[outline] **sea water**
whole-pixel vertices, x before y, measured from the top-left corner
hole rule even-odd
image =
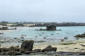
[[[29,39],[34,40],[43,40],[47,39],[48,41],[52,40],[50,41],[57,41],[64,38],[64,37],[68,37],[68,39],[70,39],[74,40],[76,38],[74,36],[78,34],[81,34],[85,32],[85,26],[71,26],[67,27],[56,27],[57,30],[55,31],[41,31],[38,29],[42,29],[40,28],[45,29],[47,28],[45,27],[17,27],[17,29],[16,30],[4,31],[3,34],[4,32],[3,37],[10,38],[19,38],[23,35],[25,39],[27,39],[31,40]]]

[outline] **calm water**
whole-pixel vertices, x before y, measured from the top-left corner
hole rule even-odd
[[[65,37],[68,37],[70,39],[76,39],[73,37],[77,34],[80,34],[85,32],[85,26],[72,26],[74,27],[70,26],[72,27],[56,27],[57,29],[61,29],[61,31],[38,31],[40,28],[45,29],[45,27],[17,27],[17,30],[15,30],[5,31],[3,36],[7,38],[7,37],[12,38],[16,38],[14,37],[20,38],[22,34],[23,35],[25,36],[25,39],[29,39],[38,40],[44,40],[45,39],[49,40],[53,41],[51,40],[56,41]]]

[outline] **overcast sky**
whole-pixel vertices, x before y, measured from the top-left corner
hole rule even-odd
[[[85,0],[0,0],[0,21],[33,21],[37,22],[41,21],[50,22],[85,22]]]

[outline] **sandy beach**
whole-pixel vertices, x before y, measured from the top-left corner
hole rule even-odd
[[[57,44],[57,43],[48,44],[50,43],[42,43],[38,45],[36,45],[35,44],[34,49],[43,49],[49,45],[53,45],[52,46],[57,48],[57,51],[55,52],[85,52],[85,46],[80,46],[82,45],[80,44],[85,45],[85,41],[83,40],[78,40],[73,42],[76,42],[72,44],[69,44],[65,42],[65,44],[66,44],[68,45],[63,45],[64,43],[63,44],[61,43]]]
[[[81,46],[84,45],[85,45],[85,40],[76,40],[72,42],[70,41],[62,42],[56,43],[58,42],[46,42],[38,43],[34,43],[33,47],[33,51],[35,49],[44,49],[45,48],[49,45],[53,46],[51,47],[56,47],[57,49],[56,53],[57,52],[85,52],[85,46]],[[9,42],[7,43],[3,43],[1,44],[1,48],[8,48],[12,46],[19,46],[20,48],[21,44],[22,43],[14,42]]]

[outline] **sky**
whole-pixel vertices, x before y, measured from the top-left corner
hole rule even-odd
[[[85,0],[0,0],[0,21],[10,21],[15,22],[13,21],[21,22],[19,21],[24,22],[22,21],[31,22],[85,22]]]

